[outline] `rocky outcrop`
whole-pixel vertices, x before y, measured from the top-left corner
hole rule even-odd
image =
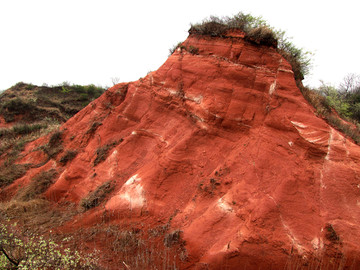
[[[245,41],[240,34],[229,34],[227,38],[215,38],[190,35],[158,70],[135,82],[119,84],[111,88],[64,124],[61,128],[61,150],[49,160],[38,146],[47,144],[49,137],[42,138],[28,145],[19,163],[41,164],[40,168],[31,169],[12,185],[3,190],[2,194],[15,194],[18,186],[26,184],[34,173],[43,170],[56,169],[58,176],[44,195],[54,203],[69,202],[78,203],[105,183],[112,183],[113,187],[102,201],[70,222],[72,228],[91,226],[101,221],[104,214],[108,214],[107,223],[115,224],[123,222],[127,213],[146,230],[168,223],[169,229],[180,232],[183,250],[187,255],[177,259],[181,269],[293,269],[297,267],[331,269],[338,267],[359,267],[360,213],[360,148],[317,116],[305,100],[296,85],[291,67],[275,49]],[[70,151],[77,152],[72,159],[64,163],[59,161]]]

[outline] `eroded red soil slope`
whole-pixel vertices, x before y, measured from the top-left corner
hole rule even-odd
[[[212,38],[190,36],[158,70],[135,82],[116,85],[61,126],[63,151],[54,158],[48,158],[37,146],[47,144],[48,138],[42,138],[28,145],[21,163],[39,164],[38,168],[29,169],[27,174],[1,193],[14,194],[18,186],[28,182],[37,172],[54,168],[60,173],[45,194],[48,199],[55,202],[70,201],[78,203],[92,191],[107,181],[114,181],[115,188],[100,205],[75,218],[70,224],[74,227],[92,226],[100,221],[105,213],[112,213],[107,223],[125,222],[119,217],[131,211],[133,217],[148,228],[169,222],[171,228],[181,230],[181,235],[187,254],[181,263],[181,268],[202,269],[279,269],[296,265],[307,267],[323,264],[323,268],[339,266],[359,267],[360,215],[360,148],[315,115],[313,108],[307,104],[296,85],[291,67],[273,48],[251,44],[240,37]],[[76,157],[63,165],[60,160],[67,150],[77,151]],[[199,49],[198,54],[191,54],[189,47]]]

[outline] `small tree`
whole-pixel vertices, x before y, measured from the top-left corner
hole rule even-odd
[[[329,85],[326,85],[323,81],[322,84],[319,89],[319,90],[326,98],[326,100],[329,106],[335,109],[341,116],[346,117],[350,117],[351,115],[350,107],[349,103],[345,100],[343,95],[333,86]]]
[[[113,84],[113,86],[119,83],[120,79],[120,77],[112,77],[111,80]]]
[[[346,75],[343,80],[340,84],[338,89],[346,95],[355,91],[360,88],[360,75],[354,73],[350,73]]]

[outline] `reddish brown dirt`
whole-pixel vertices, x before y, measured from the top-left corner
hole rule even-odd
[[[182,230],[181,237],[188,256],[179,264],[182,269],[292,269],[300,268],[315,269],[320,264],[325,269],[347,266],[351,269],[359,269],[360,217],[360,148],[315,115],[313,110],[304,99],[295,83],[291,66],[272,48],[250,44],[241,38],[218,39],[190,36],[183,44],[187,49],[191,46],[199,48],[199,55],[194,55],[180,48],[156,71],[135,82],[116,85],[73,117],[62,126],[63,152],[40,168],[30,169],[25,176],[2,192],[15,191],[19,184],[25,183],[38,171],[55,168],[60,174],[45,196],[55,202],[71,201],[77,203],[106,181],[115,181],[116,187],[100,205],[75,218],[68,226],[74,228],[94,225],[103,221],[104,215],[108,215],[106,223],[119,224],[127,221],[129,216],[147,229],[169,223],[171,230]],[[37,146],[47,144],[48,136],[29,144],[20,163],[42,164],[48,158],[38,152]],[[98,148],[114,142],[114,146],[110,149],[102,162],[94,166]],[[77,156],[63,167],[59,161],[65,150],[77,150]]]

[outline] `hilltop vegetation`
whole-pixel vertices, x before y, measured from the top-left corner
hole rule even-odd
[[[279,53],[291,64],[296,81],[301,81],[309,72],[311,65],[311,59],[310,57],[311,53],[295,46],[286,35],[284,31],[278,30],[272,27],[261,17],[257,17],[240,12],[232,17],[219,18],[215,16],[211,16],[200,23],[192,24],[189,30],[189,34],[198,35],[202,35],[214,37],[226,38],[226,32],[233,30],[239,30],[245,33],[245,39],[255,44],[268,46],[276,48]]]

